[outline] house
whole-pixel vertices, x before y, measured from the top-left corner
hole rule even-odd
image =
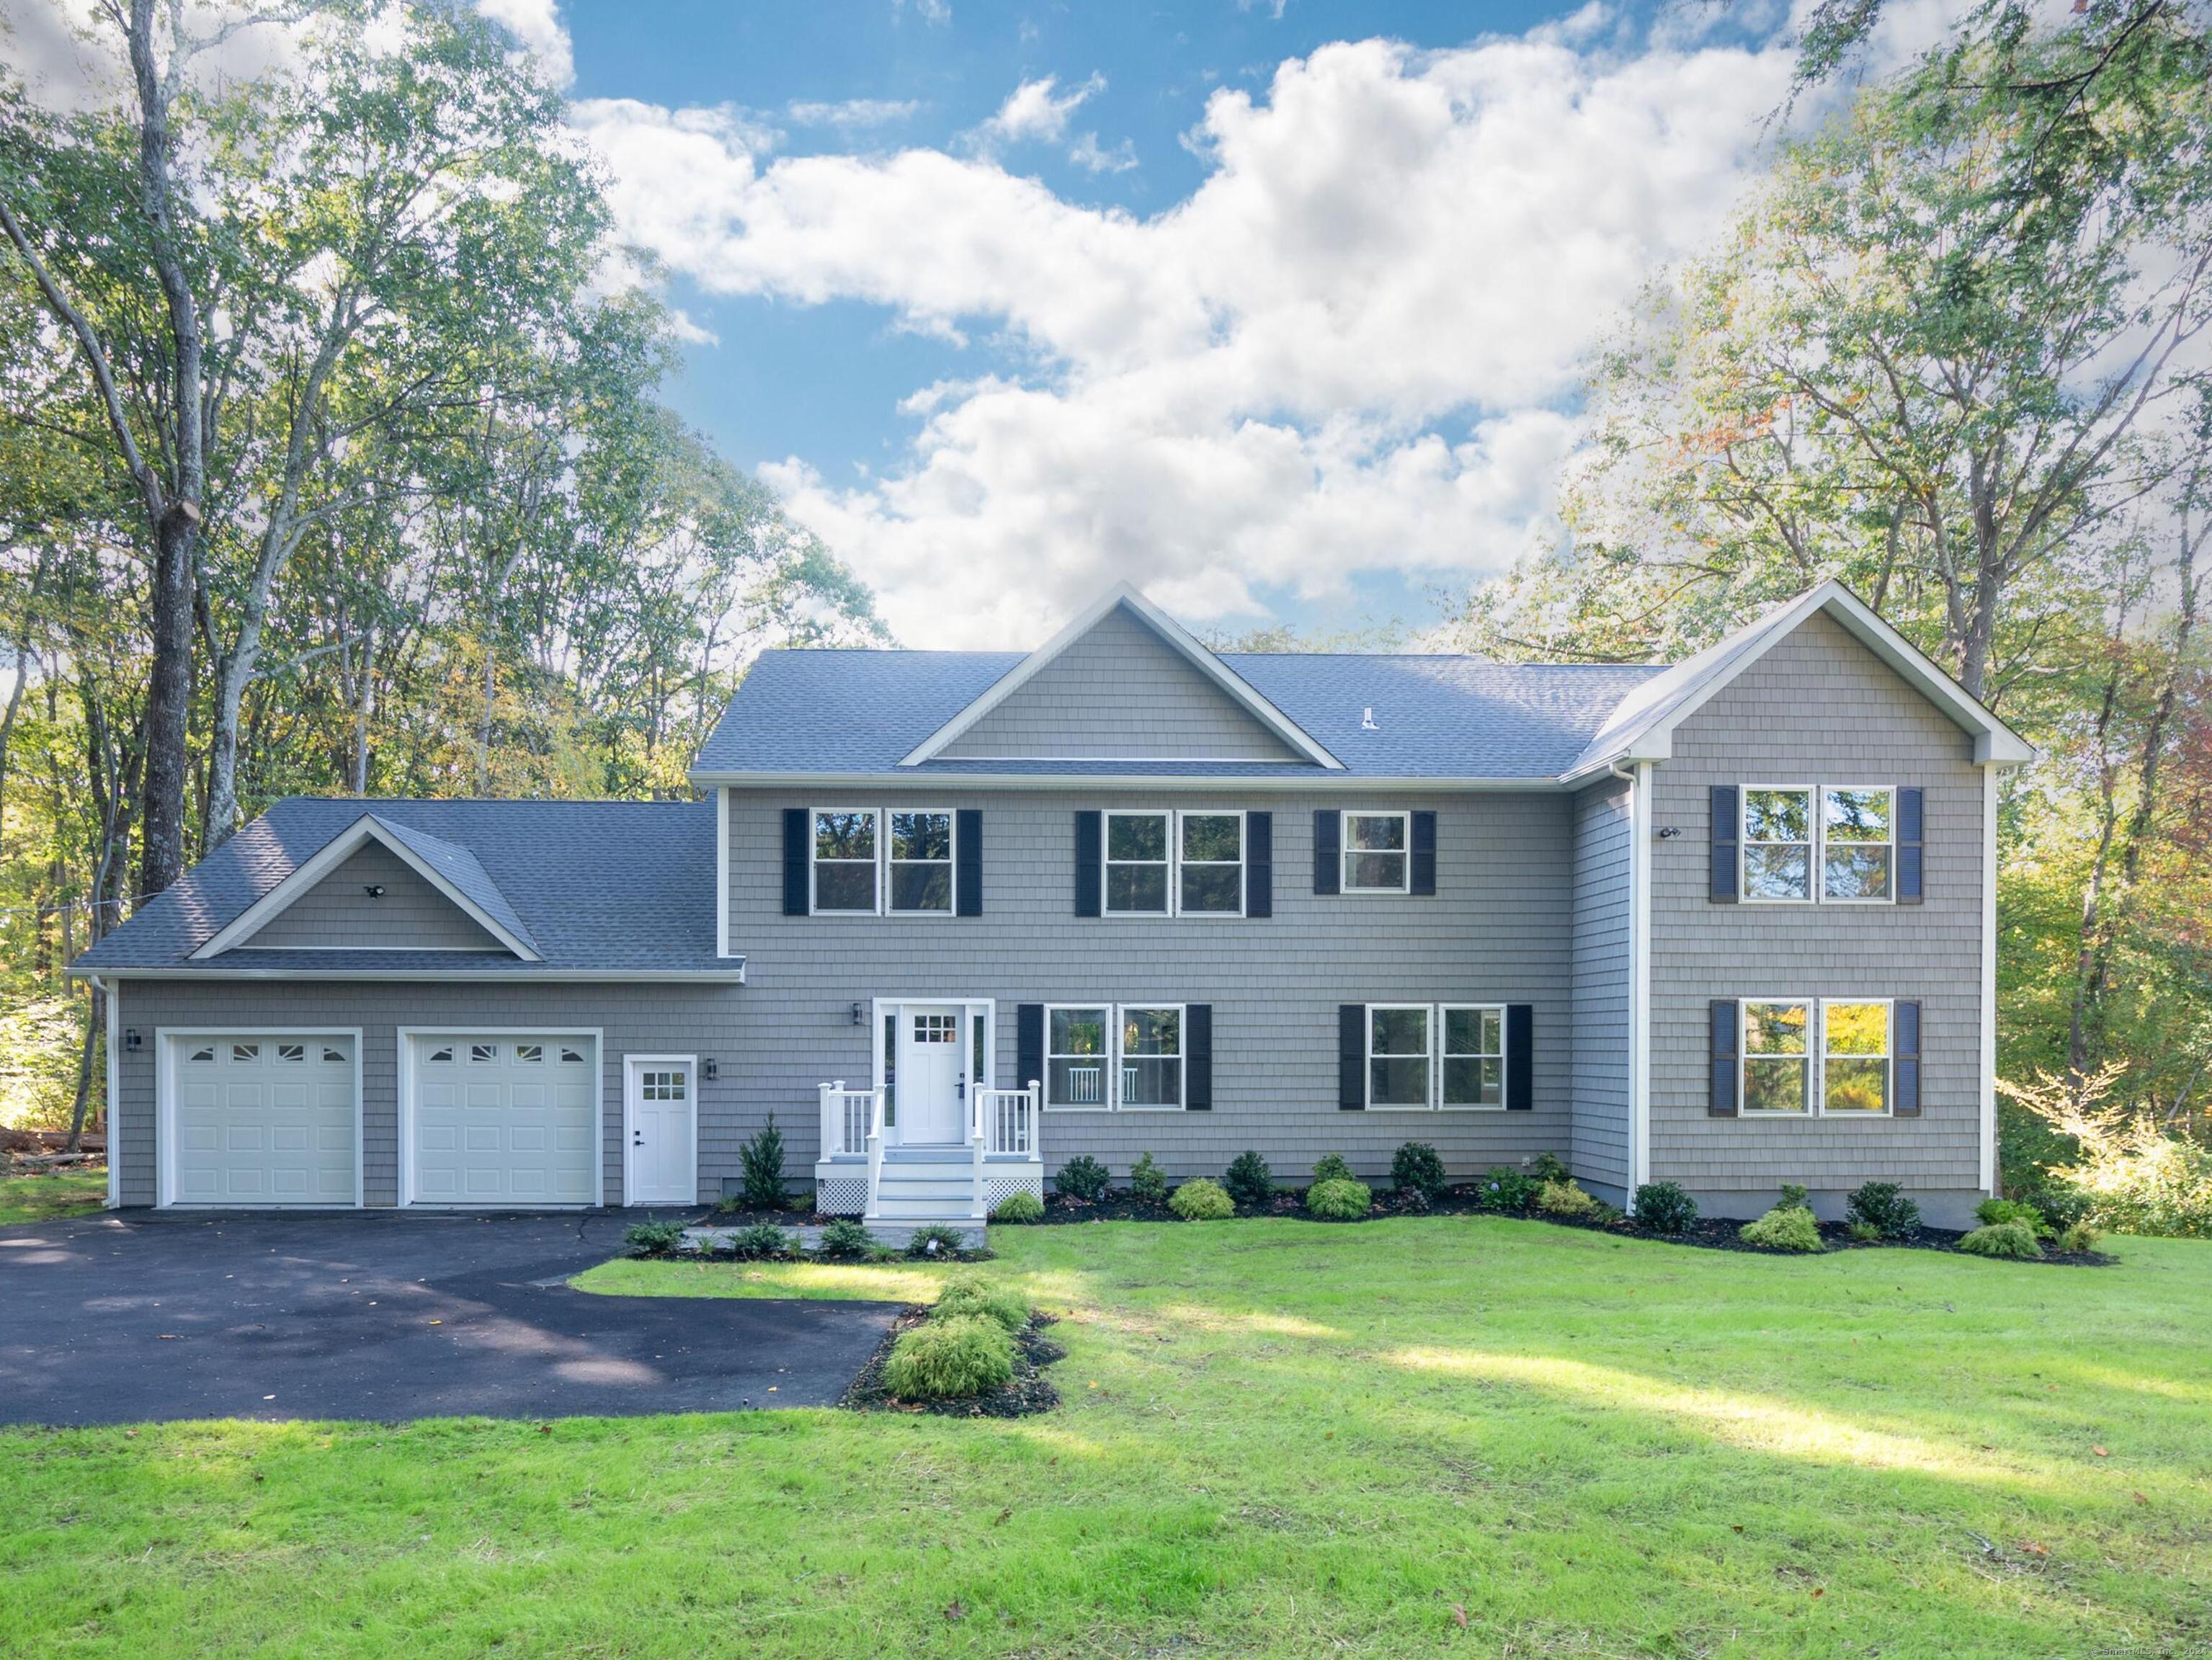
[[[1122,1172],[1148,1151],[1176,1177],[1216,1173],[1248,1146],[1291,1177],[1330,1151],[1377,1175],[1402,1141],[1432,1143],[1456,1176],[1559,1152],[1593,1191],[1619,1204],[1644,1181],[1676,1180],[1717,1214],[1755,1214],[1785,1181],[1806,1183],[1824,1211],[1869,1178],[1902,1183],[1933,1221],[1958,1221],[1993,1185],[1994,854],[1997,773],[2032,751],[1846,590],[1828,583],[1673,667],[1510,666],[1454,656],[1215,654],[1126,586],[1031,654],[792,650],[762,658],[696,759],[696,803],[283,800],[76,964],[109,986],[112,1198],[120,1205],[516,1206],[696,1203],[734,1186],[741,1143],[775,1115],[799,1180],[811,1169],[822,1207],[890,1223],[975,1217],[1081,1153]]]

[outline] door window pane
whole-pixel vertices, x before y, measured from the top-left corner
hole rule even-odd
[[[1813,844],[1812,801],[1810,790],[1747,789],[1743,792],[1743,896],[1751,900],[1810,900]]]
[[[1343,887],[1348,891],[1404,891],[1407,886],[1408,815],[1402,813],[1346,813],[1343,817]]]
[[[1743,1006],[1743,1112],[1802,1115],[1809,1111],[1810,1005],[1801,1001],[1747,1000]]]
[[[1181,1011],[1177,1008],[1125,1008],[1121,1012],[1121,1105],[1128,1107],[1180,1106],[1182,1093]]]
[[[817,912],[872,914],[877,909],[877,819],[872,811],[817,812],[814,816],[814,906]]]
[[[1053,1008],[1048,1012],[1046,1104],[1055,1106],[1102,1107],[1107,1104],[1106,1077],[1109,1011],[1102,1007]]]
[[[1823,892],[1830,899],[1884,899],[1889,897],[1892,866],[1893,793],[1887,788],[1863,789],[1832,788],[1823,791]]]
[[[1185,912],[1239,914],[1243,907],[1243,814],[1184,814],[1181,819],[1181,909]]]
[[[1890,1057],[1890,1006],[1885,1002],[1825,1004],[1822,1013],[1824,1050],[1822,1105],[1826,1113],[1881,1113],[1889,1110]]]
[[[1373,1106],[1429,1106],[1431,1012],[1426,1007],[1376,1007],[1369,1010],[1369,1104]]]
[[[1105,877],[1104,909],[1108,913],[1165,914],[1169,908],[1169,815],[1165,813],[1108,813],[1105,818]]]
[[[952,905],[952,814],[941,812],[892,812],[888,815],[890,863],[890,909],[896,911],[951,911]]]
[[[1443,1010],[1443,1105],[1447,1106],[1502,1107],[1504,1104],[1504,1009],[1498,1006],[1448,1007]]]

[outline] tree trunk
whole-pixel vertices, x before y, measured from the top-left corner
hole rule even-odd
[[[182,873],[185,852],[185,802],[188,759],[186,739],[191,680],[192,554],[197,515],[187,514],[180,502],[160,522],[151,602],[153,651],[147,698],[144,774],[141,794],[143,829],[139,891],[142,900],[164,891]]]
[[[81,1047],[71,1121],[65,1149],[70,1154],[78,1153],[88,1110],[94,1056],[106,1015],[106,994],[94,986],[88,1000],[87,1023]]]
[[[2093,1013],[2091,988],[2098,943],[2103,927],[2104,891],[2118,824],[2115,767],[2110,753],[2111,733],[2118,704],[2124,660],[2122,635],[2124,611],[2112,642],[2112,656],[2094,731],[2101,806],[2097,848],[2083,896],[2068,1043],[2068,1073],[2070,1088],[2078,1093],[2089,1072],[2090,1020]]]

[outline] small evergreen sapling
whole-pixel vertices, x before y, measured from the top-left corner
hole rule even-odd
[[[1444,1194],[1448,1184],[1444,1164],[1435,1146],[1411,1141],[1401,1145],[1392,1157],[1391,1171],[1394,1184],[1400,1192],[1418,1194],[1425,1201],[1432,1201]]]
[[[1249,1208],[1262,1208],[1271,1201],[1273,1193],[1272,1174],[1265,1159],[1255,1151],[1247,1150],[1231,1163],[1220,1185],[1236,1204]]]
[[[785,1201],[783,1171],[785,1152],[783,1139],[772,1111],[762,1129],[740,1146],[743,1201],[748,1207],[763,1209],[781,1209]]]
[[[1164,1203],[1168,1195],[1170,1185],[1164,1169],[1155,1161],[1152,1153],[1148,1151],[1142,1153],[1131,1171],[1130,1190],[1135,1198],[1151,1203]]]
[[[1109,1189],[1110,1177],[1106,1166],[1095,1158],[1086,1154],[1071,1158],[1054,1177],[1055,1187],[1063,1195],[1088,1201],[1096,1201],[1103,1198]]]

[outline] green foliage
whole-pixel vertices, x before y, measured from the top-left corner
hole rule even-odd
[[[1055,1188],[1061,1195],[1085,1201],[1094,1201],[1103,1199],[1109,1189],[1110,1177],[1107,1167],[1094,1157],[1084,1153],[1069,1160],[1054,1177]]]
[[[1353,1178],[1333,1177],[1316,1182],[1308,1189],[1304,1201],[1306,1209],[1318,1218],[1334,1220],[1350,1220],[1365,1217],[1371,1210],[1372,1198],[1369,1187]]]
[[[972,1316],[994,1321],[1009,1333],[1018,1333],[1029,1325],[1032,1310],[1016,1290],[981,1274],[964,1272],[950,1276],[931,1310],[933,1320]]]
[[[85,1030],[85,998],[58,985],[49,995],[31,988],[38,982],[25,981],[25,995],[0,997],[0,1128],[63,1129],[70,1124],[81,1045]]]
[[[2057,1247],[2061,1251],[2070,1254],[2081,1254],[2094,1250],[2104,1237],[2103,1231],[2093,1224],[2086,1222],[2075,1222],[2064,1228],[2057,1236]]]
[[[1978,1220],[1985,1225],[2022,1225],[2039,1233],[2047,1231],[2048,1228],[2039,1211],[2033,1205],[2021,1201],[1993,1197],[1982,1201],[1976,1207],[1975,1214]]]
[[[1013,1374],[1013,1344],[1005,1328],[992,1319],[965,1316],[933,1320],[899,1336],[884,1365],[884,1383],[890,1393],[901,1399],[918,1401],[969,1399],[1007,1383]]]
[[[1021,1190],[1007,1195],[992,1212],[990,1219],[994,1222],[1018,1225],[1041,1222],[1045,1213],[1042,1201],[1035,1195]]]
[[[826,1260],[865,1260],[878,1248],[878,1242],[861,1222],[848,1217],[841,1217],[833,1219],[823,1226],[817,1248],[818,1254]]]
[[[739,1261],[781,1261],[796,1255],[795,1237],[782,1228],[773,1224],[761,1223],[734,1231],[726,1249]]]
[[[2022,1219],[2006,1219],[1981,1226],[1964,1235],[1958,1242],[1959,1250],[1982,1256],[2013,1260],[2039,1260],[2043,1250],[2034,1225]]]
[[[1781,1187],[1778,1208],[1810,1210],[1809,1189],[1804,1185],[1794,1183],[1784,1183]]]
[[[1856,1243],[1871,1243],[1880,1242],[1884,1237],[1879,1227],[1869,1222],[1854,1218],[1847,1221],[1846,1227],[1850,1237]]]
[[[2063,1137],[2070,1149],[2029,1188],[2022,1202],[2046,1228],[2084,1220],[2124,1233],[2212,1237],[2212,1145],[2169,1110],[2112,1100],[2124,1071],[2116,1062],[2087,1079],[2077,1091],[2067,1079],[2046,1075],[2030,1085],[1999,1085],[2021,1107]]]
[[[1537,1156],[1528,1166],[1528,1176],[1538,1184],[1569,1183],[1573,1179],[1569,1166],[1554,1153],[1547,1152]]]
[[[1801,1206],[1778,1206],[1740,1229],[1740,1237],[1747,1243],[1771,1250],[1803,1253],[1818,1252],[1824,1249],[1815,1219],[1810,1210]]]
[[[1154,1159],[1152,1154],[1148,1151],[1142,1153],[1131,1171],[1130,1189],[1133,1196],[1147,1202],[1158,1203],[1165,1201],[1170,1187],[1164,1171]]]
[[[1906,1196],[1898,1183],[1876,1181],[1865,1183],[1848,1195],[1847,1219],[1856,1230],[1863,1225],[1876,1237],[1895,1239],[1910,1237],[1920,1226],[1920,1213],[1917,1203]]]
[[[1323,1155],[1314,1165],[1310,1179],[1315,1183],[1333,1181],[1353,1181],[1358,1177],[1347,1161],[1340,1154],[1330,1152]]]
[[[963,1237],[959,1230],[943,1225],[933,1225],[913,1231],[904,1248],[904,1256],[913,1259],[957,1259],[965,1248]]]
[[[658,1256],[673,1253],[682,1246],[685,1233],[685,1225],[679,1221],[648,1220],[632,1224],[624,1231],[624,1242],[633,1254],[640,1256]]]
[[[1527,1209],[1543,1183],[1519,1168],[1506,1166],[1494,1167],[1480,1183],[1480,1190],[1486,1207],[1505,1213],[1516,1213]]]
[[[1571,1181],[1545,1181],[1538,1189],[1535,1200],[1537,1207],[1547,1214],[1566,1217],[1585,1217],[1592,1215],[1598,1208],[1598,1201]]]
[[[1270,1202],[1273,1194],[1273,1177],[1266,1160],[1255,1151],[1247,1150],[1231,1161],[1221,1185],[1237,1205],[1250,1208],[1263,1208]]]
[[[784,1141],[771,1110],[762,1129],[741,1145],[739,1153],[742,1173],[742,1196],[746,1206],[765,1209],[780,1209],[784,1204]]]
[[[1168,1202],[1174,1213],[1183,1219],[1192,1221],[1228,1219],[1235,1215],[1236,1206],[1226,1189],[1211,1180],[1200,1177],[1183,1183],[1176,1189]]]
[[[1638,1225],[1652,1231],[1668,1235],[1680,1235],[1695,1219],[1698,1213],[1695,1200],[1677,1183],[1664,1181],[1639,1185],[1632,1198],[1632,1215]]]
[[[1410,1141],[1401,1144],[1392,1155],[1391,1173],[1395,1187],[1401,1193],[1417,1193],[1426,1200],[1433,1201],[1447,1191],[1448,1179],[1444,1164],[1437,1148],[1430,1144]]]

